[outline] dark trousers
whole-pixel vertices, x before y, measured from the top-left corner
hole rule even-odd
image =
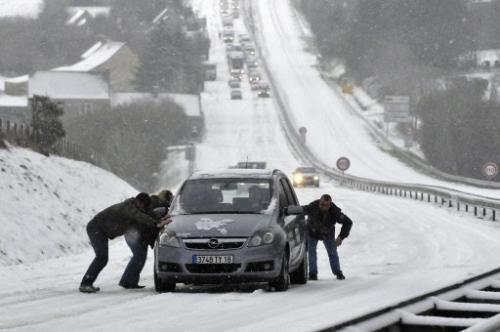
[[[125,234],[125,239],[127,244],[130,248],[133,255],[128,264],[124,272],[120,281],[120,285],[137,285],[139,282],[141,272],[145,264],[147,257],[147,253],[148,249],[147,245],[141,240],[140,233],[136,231],[130,231]]]
[[[90,221],[87,226],[87,233],[96,256],[90,265],[81,282],[81,285],[93,285],[99,274],[102,270],[107,264],[108,260],[108,238],[94,221]]]
[[[333,274],[338,275],[336,274],[342,273],[340,266],[340,263],[336,245],[335,240],[331,239],[332,240],[323,240],[323,243],[326,249],[329,259],[330,266]],[[317,274],[318,271],[317,266],[317,246],[319,240],[310,238],[308,240],[309,270],[310,274]]]

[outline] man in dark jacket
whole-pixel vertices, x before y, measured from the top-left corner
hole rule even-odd
[[[100,290],[98,287],[94,287],[93,284],[102,270],[106,265],[108,261],[108,240],[125,234],[126,240],[133,253],[133,256],[128,265],[119,284],[125,288],[141,288],[138,284],[138,277],[144,264],[142,261],[144,252],[143,247],[138,244],[138,238],[136,230],[138,226],[161,228],[168,223],[167,221],[156,218],[147,213],[150,203],[150,198],[148,194],[144,193],[140,193],[134,198],[128,199],[121,203],[111,206],[97,214],[87,225],[87,231],[91,244],[94,249],[96,256],[90,265],[81,282],[79,290],[85,293],[94,293]]]
[[[317,245],[319,240],[323,241],[329,257],[330,265],[333,274],[340,280],[346,279],[341,269],[337,249],[337,247],[341,245],[344,239],[348,237],[352,226],[352,221],[346,215],[342,213],[341,209],[334,204],[330,195],[324,194],[320,199],[312,202],[308,205],[303,207],[305,213],[308,217],[308,234],[309,276],[309,280],[317,280]],[[343,225],[337,238],[335,238],[335,226],[336,222]]]

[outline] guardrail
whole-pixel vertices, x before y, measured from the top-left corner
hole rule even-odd
[[[56,143],[52,152],[56,155],[76,160],[88,162],[96,166],[109,170],[110,168],[108,164],[102,156],[91,149],[85,147],[63,138]],[[18,123],[14,121],[0,119],[0,138],[4,138],[9,141],[17,145],[35,150],[37,149],[36,139],[34,137],[32,127],[23,123]]]
[[[500,208],[500,198],[488,197],[443,187],[414,184],[397,183],[385,181],[381,181],[349,175],[345,175],[321,161],[304,145],[288,114],[288,101],[282,93],[274,80],[265,58],[261,56],[262,63],[269,80],[276,101],[280,110],[279,114],[282,121],[282,126],[292,149],[300,159],[309,163],[326,175],[334,179],[342,185],[353,189],[393,196],[417,200],[463,211],[485,219],[496,221],[497,212]],[[259,54],[266,50],[264,45],[259,42],[258,33],[253,12],[251,1],[244,0],[244,20],[259,49]]]

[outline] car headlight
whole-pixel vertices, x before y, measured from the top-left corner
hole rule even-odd
[[[165,246],[179,248],[180,246],[179,240],[173,235],[166,232],[160,235],[160,237],[159,242],[160,246]]]
[[[259,246],[272,244],[274,239],[274,234],[271,232],[266,232],[263,234],[255,234],[250,240],[248,244],[249,247],[254,247]]]
[[[301,174],[295,174],[293,177],[295,183],[302,183],[303,181],[303,175]]]
[[[314,180],[317,180],[315,181],[319,180],[319,176],[315,175],[317,176],[314,176]]]

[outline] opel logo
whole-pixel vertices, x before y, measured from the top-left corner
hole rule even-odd
[[[210,239],[208,243],[208,246],[213,249],[216,249],[219,245],[219,241],[216,239]]]

